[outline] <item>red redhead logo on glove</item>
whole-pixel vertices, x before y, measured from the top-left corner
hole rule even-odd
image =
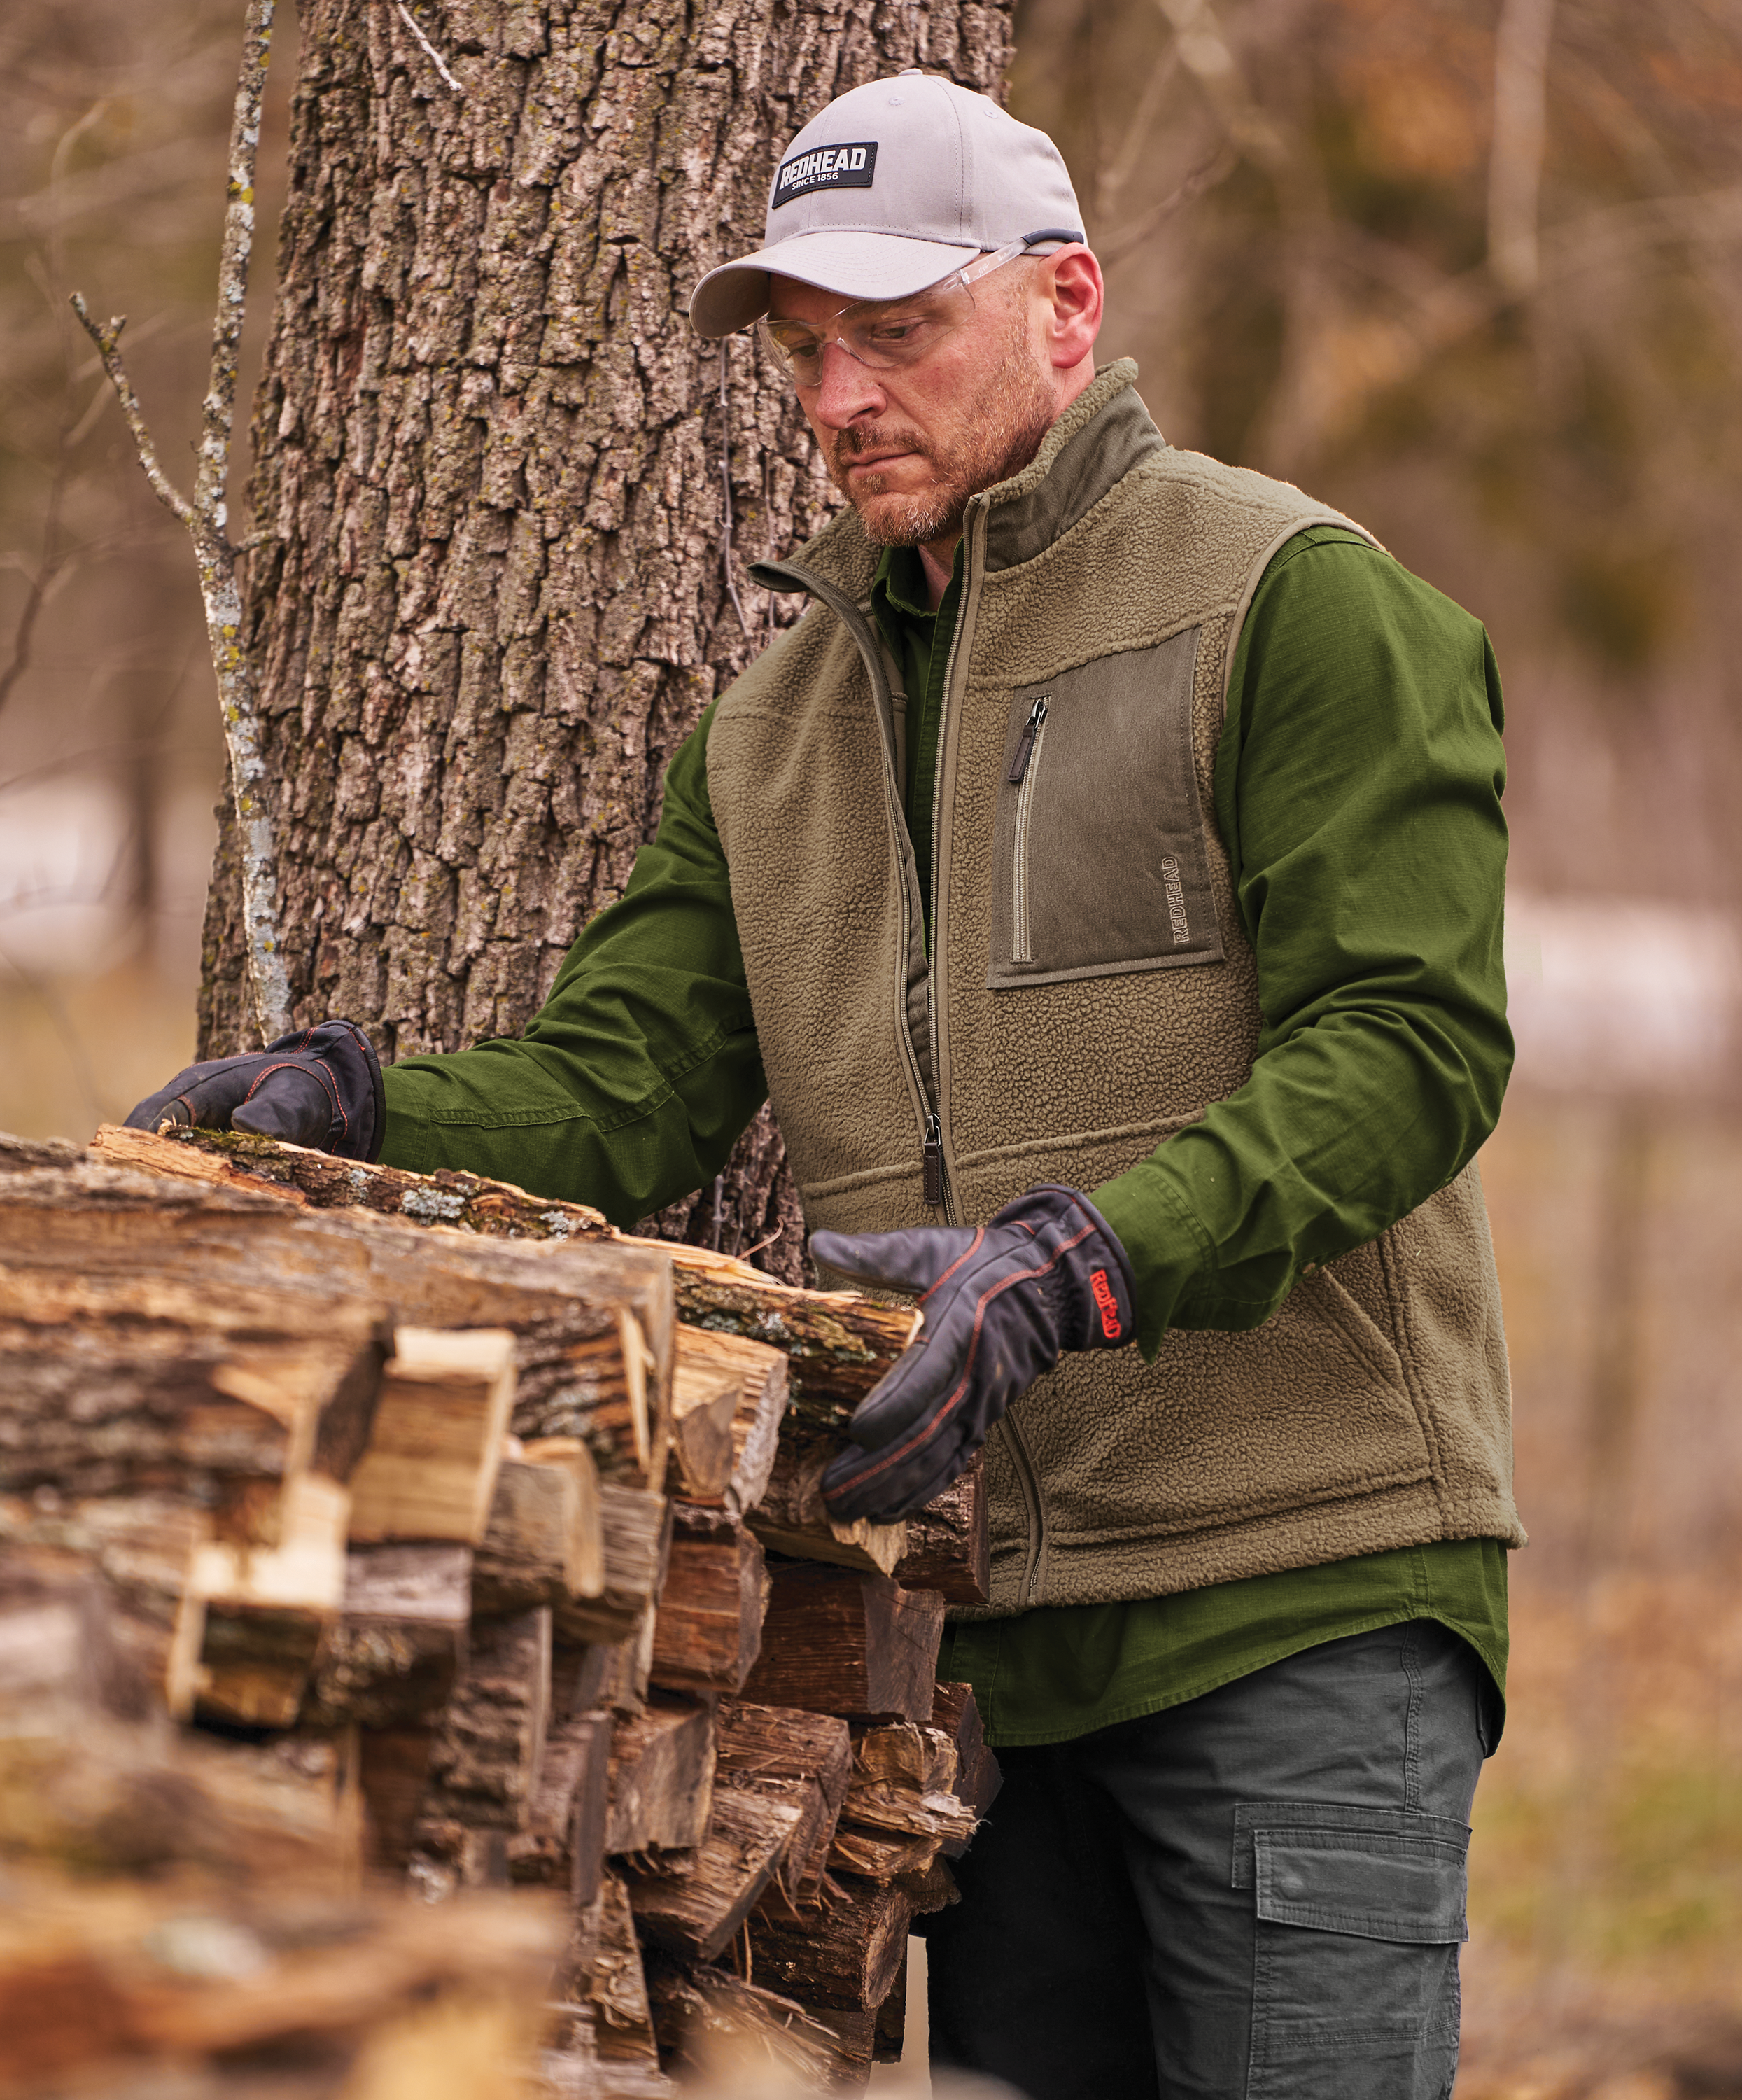
[[[1090,1276],[1091,1290],[1100,1312],[1103,1333],[1109,1341],[1118,1341],[1122,1336],[1122,1329],[1118,1316],[1118,1302],[1105,1268],[1096,1268]]]

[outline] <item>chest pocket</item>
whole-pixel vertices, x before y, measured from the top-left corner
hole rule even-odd
[[[1199,637],[1193,629],[1153,648],[1111,655],[1012,695],[994,831],[995,884],[989,983],[993,989],[1220,961],[1224,951],[1210,886],[1191,744],[1193,685]]]

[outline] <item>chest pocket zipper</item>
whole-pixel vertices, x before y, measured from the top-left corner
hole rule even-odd
[[[1044,695],[1036,699],[1014,754],[1008,776],[1010,783],[1020,785],[1015,815],[1012,895],[1012,961],[1022,964],[1032,961],[1030,907],[1030,885],[1029,861],[1030,819],[1048,712],[1048,699]]]

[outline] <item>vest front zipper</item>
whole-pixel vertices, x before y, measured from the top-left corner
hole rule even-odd
[[[1008,777],[1009,783],[1020,785],[1015,817],[1012,874],[1012,960],[1020,964],[1033,961],[1030,912],[1029,834],[1032,802],[1037,781],[1048,709],[1047,697],[1037,698],[1020,740]]]
[[[783,590],[796,587],[829,606],[858,648],[877,703],[881,726],[886,793],[890,798],[892,818],[906,832],[905,814],[902,812],[891,692],[871,625],[853,599],[832,585],[793,562],[765,562],[755,565],[752,576],[765,586]],[[947,1222],[960,1222],[953,1214],[938,1105],[922,1071],[903,1017],[897,1036],[904,1065],[922,1115],[922,1200],[928,1207],[942,1207]],[[936,1070],[936,1024],[931,981],[936,973],[928,964],[927,1015],[933,1031],[934,1074]],[[904,954],[911,937],[903,888],[901,933]]]

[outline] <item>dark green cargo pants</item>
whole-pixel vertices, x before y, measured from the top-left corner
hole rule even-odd
[[[1036,2100],[1447,2100],[1458,2064],[1458,1947],[1465,1935],[1466,1819],[1480,1762],[1497,1735],[1500,1703],[1485,1667],[1466,1643],[1436,1622],[1420,1620],[1323,1643],[1175,1708],[1052,1747],[1002,1751],[1004,1786],[958,1870],[963,1901],[928,1921],[932,2062],[996,2076]]]

